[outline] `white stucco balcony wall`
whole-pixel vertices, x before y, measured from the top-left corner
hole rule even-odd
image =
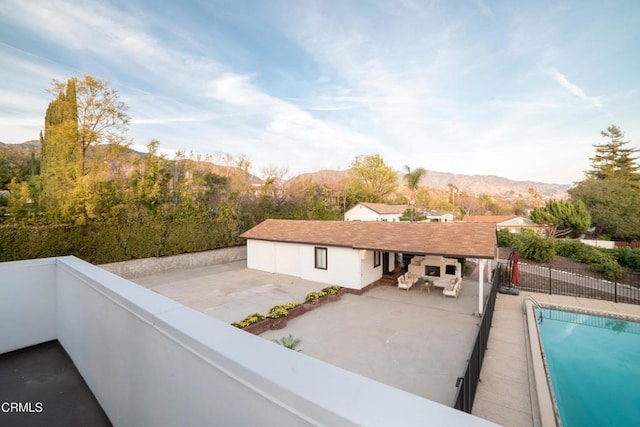
[[[73,257],[63,257],[41,260],[0,263],[0,353],[55,339],[60,341],[113,424],[117,426],[288,425],[327,425],[336,426],[359,425],[417,425],[478,426],[493,425],[487,421],[340,369],[237,329]]]

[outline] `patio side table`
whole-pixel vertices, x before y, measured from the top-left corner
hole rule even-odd
[[[420,292],[421,292],[426,289],[428,294],[430,294],[432,289],[434,286],[434,282],[431,280],[427,279],[423,279],[423,283],[420,286]]]

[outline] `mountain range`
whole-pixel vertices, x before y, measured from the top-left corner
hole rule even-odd
[[[474,194],[483,194],[513,199],[530,196],[531,189],[539,194],[545,199],[562,199],[567,197],[567,191],[572,185],[543,183],[531,181],[519,181],[493,175],[468,175],[428,170],[421,180],[420,185],[434,190],[450,190],[449,184],[455,186],[459,192]],[[315,172],[307,173],[295,176],[286,181],[290,184],[301,180],[310,179],[319,183],[334,186],[343,185],[347,178],[348,170],[322,170]],[[37,139],[17,144],[7,144],[0,142],[0,151],[7,150],[17,150],[29,152],[40,150],[40,143]],[[211,164],[211,168],[218,173],[229,167]],[[398,172],[398,185],[403,186],[402,173]],[[251,181],[255,183],[262,182],[258,177],[252,176]]]

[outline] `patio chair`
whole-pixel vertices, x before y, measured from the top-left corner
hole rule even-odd
[[[461,288],[461,279],[459,278],[454,280],[454,282],[450,285],[443,289],[443,295],[445,296],[449,296],[457,298],[460,292]]]
[[[398,278],[397,284],[399,289],[404,289],[408,291],[418,280],[418,277],[410,273],[406,273],[404,274]]]

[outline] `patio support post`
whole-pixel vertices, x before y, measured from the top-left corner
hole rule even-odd
[[[487,260],[482,258],[479,262],[479,278],[478,276],[479,284],[478,309],[478,315],[482,317],[483,311],[483,297],[484,273],[486,265]]]

